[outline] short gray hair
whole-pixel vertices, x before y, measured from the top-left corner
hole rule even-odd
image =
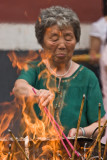
[[[74,11],[72,9],[68,8],[64,8],[60,6],[52,6],[52,7],[44,9],[41,10],[40,15],[37,20],[35,26],[35,33],[39,44],[43,45],[44,33],[45,35],[46,28],[50,27],[57,24],[60,28],[66,27],[68,26],[72,26],[73,28],[74,34],[77,42],[79,42],[80,38],[81,31],[80,26],[80,22],[78,17]]]

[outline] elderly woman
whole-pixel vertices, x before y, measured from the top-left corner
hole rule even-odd
[[[18,97],[24,95],[27,97],[31,96],[37,99],[39,103],[35,107],[35,111],[38,117],[41,118],[40,113],[41,110],[39,108],[41,105],[42,107],[47,106],[53,102],[54,113],[54,117],[58,123],[62,125],[65,129],[64,131],[69,137],[75,136],[76,130],[80,109],[83,94],[85,94],[85,102],[82,114],[81,122],[79,132],[79,136],[85,136],[90,137],[93,132],[98,125],[98,104],[101,103],[101,124],[102,126],[105,120],[104,118],[105,112],[103,107],[102,96],[99,88],[99,84],[97,79],[93,72],[83,66],[76,63],[72,61],[72,57],[75,47],[76,43],[80,41],[80,23],[78,18],[76,14],[71,9],[65,8],[58,6],[54,6],[49,8],[42,10],[40,15],[36,23],[35,28],[36,36],[39,43],[43,48],[43,53],[44,55],[41,63],[39,62],[32,62],[33,66],[29,64],[29,68],[27,71],[23,70],[22,71],[18,79],[15,83],[13,90],[14,94]],[[32,89],[32,88],[35,88],[36,96]]]

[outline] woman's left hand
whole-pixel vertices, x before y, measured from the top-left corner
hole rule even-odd
[[[71,128],[68,134],[68,137],[72,137],[76,136],[77,129],[76,128],[72,128],[72,130]],[[82,136],[82,132],[81,129],[79,129],[78,136]]]

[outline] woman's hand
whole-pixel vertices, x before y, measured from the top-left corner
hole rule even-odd
[[[88,126],[84,127],[85,132],[85,136],[90,138],[92,135],[96,128],[98,128],[98,121],[95,122]],[[68,137],[74,137],[76,135],[77,129],[76,128],[72,128],[72,130],[71,128],[68,134]],[[106,120],[104,115],[103,119],[102,117],[100,122],[102,123],[99,125],[103,126]],[[83,133],[81,129],[79,128],[78,136],[83,136]],[[98,130],[97,130],[94,135],[93,138],[97,138],[96,137],[98,134]]]
[[[44,107],[49,105],[49,104],[53,102],[54,98],[54,95],[51,91],[43,89],[41,89],[35,92],[37,92],[38,99],[39,97],[39,103],[38,101],[39,106],[40,106]]]
[[[71,128],[68,134],[68,137],[72,137],[76,136],[77,129],[76,128],[72,128],[72,130]],[[81,129],[79,129],[78,136],[82,136],[82,132]]]

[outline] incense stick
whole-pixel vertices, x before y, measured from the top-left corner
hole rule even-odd
[[[106,158],[107,148],[107,141],[106,139],[105,150],[104,148],[103,160],[107,160],[104,158]]]
[[[8,155],[7,160],[10,160],[10,152],[8,152]]]
[[[12,137],[13,139],[16,143],[20,150],[20,152],[21,150],[27,160],[29,160],[29,159],[25,153],[23,149],[13,134],[9,128],[8,131]]]
[[[11,160],[13,160],[14,154],[14,153],[13,151],[11,158]]]
[[[74,149],[72,155],[72,160],[74,160],[74,153],[76,149],[77,143],[77,139],[80,125],[81,118],[84,104],[85,99],[85,95],[84,93],[82,100],[80,111],[79,117],[78,121],[77,128],[76,136],[74,144]]]

